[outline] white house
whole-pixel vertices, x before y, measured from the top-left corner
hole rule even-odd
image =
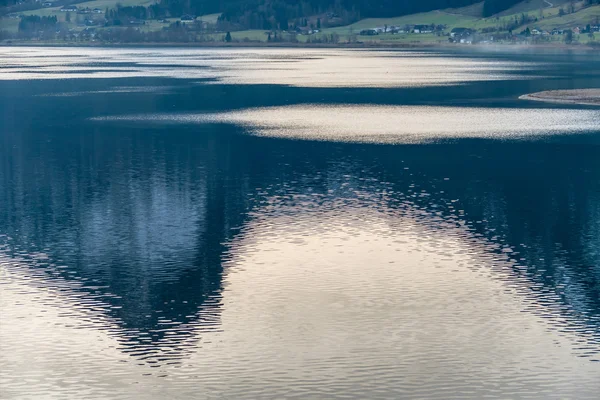
[[[413,29],[413,32],[416,33],[429,33],[433,32],[430,25],[415,25]]]

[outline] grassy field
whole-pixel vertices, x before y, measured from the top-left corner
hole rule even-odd
[[[455,14],[480,18],[483,16],[483,7],[484,1],[468,6],[459,8],[442,10],[451,14]]]
[[[352,32],[358,34],[361,30],[366,29],[384,26],[386,24],[389,26],[394,25],[400,27],[407,25],[426,24],[446,25],[448,30],[457,27],[462,27],[476,29],[481,29],[489,27],[500,26],[507,22],[514,20],[514,15],[496,18],[497,17],[487,18],[479,18],[468,15],[464,15],[448,12],[450,11],[431,11],[433,12],[422,13],[394,18],[377,18],[365,19],[351,25],[323,30],[323,33],[336,33],[342,35],[347,35]]]
[[[50,8],[41,8],[41,9],[25,11],[18,14],[27,15],[49,16],[56,15],[61,20],[60,15],[61,17],[61,14],[63,18],[62,20],[64,20],[64,14],[66,14],[67,13],[62,13],[59,11],[61,7],[54,7]],[[71,13],[72,15],[75,13]]]
[[[558,12],[554,15],[541,20],[537,23],[535,25],[543,29],[562,28],[568,28],[576,26],[584,26],[587,24],[592,24],[596,23],[596,20],[600,20],[600,6],[594,6],[580,10],[572,14],[568,14],[561,17],[558,16]]]
[[[352,30],[357,35],[361,30],[379,27],[386,25],[390,26],[394,25],[400,27],[412,24],[439,24],[451,26],[455,26],[459,25],[463,26],[467,23],[474,23],[479,19],[464,15],[452,14],[441,11],[430,11],[432,12],[421,13],[393,18],[374,18],[364,19],[347,26],[325,29],[324,28],[323,33],[349,34]]]
[[[97,0],[77,4],[78,7],[83,8],[87,7],[92,8],[99,8],[103,10],[106,8],[115,8],[117,3],[124,6],[133,5],[148,5],[153,4],[156,0]],[[49,16],[56,15],[59,22],[65,23],[66,13],[60,11],[60,7],[55,7],[51,8],[45,8],[23,12],[24,15],[30,15]],[[147,20],[145,25],[138,27],[144,31],[155,31],[160,30],[181,19],[178,18],[167,18],[165,24],[156,20]],[[19,19],[5,18],[0,18],[0,30],[5,30],[11,32],[17,32],[18,29]],[[215,24],[220,14],[211,14],[196,18],[200,20]],[[69,28],[77,28],[76,20],[77,16],[76,13],[71,13],[71,21],[68,25]],[[252,37],[256,37],[256,34],[248,33]],[[92,17],[100,17],[92,13]],[[243,31],[246,32],[253,32],[251,31]]]
[[[242,40],[246,38],[249,40],[258,41],[267,41],[268,35],[265,30],[247,30],[245,31],[231,32],[232,39],[237,40]],[[220,38],[226,35],[223,34],[217,34],[216,36]]]
[[[79,8],[97,8],[104,10],[107,8],[116,8],[117,2],[123,6],[133,6],[140,5],[147,6],[155,3],[157,0],[95,0],[74,4]],[[63,7],[50,7],[48,8],[42,8],[35,10],[24,11],[22,14],[27,15],[49,16],[54,15],[60,16],[66,14],[59,11]],[[71,13],[72,17],[76,13]]]
[[[406,25],[423,24],[439,24],[446,25],[448,30],[457,27],[463,27],[475,29],[481,29],[489,27],[500,27],[519,18],[526,9],[536,6],[538,0],[532,0],[528,3],[521,3],[521,7],[515,7],[514,11],[521,10],[513,14],[500,15],[489,18],[479,18],[474,16],[476,12],[476,5],[460,9],[427,12],[394,18],[377,18],[365,19],[347,26],[325,29],[321,32],[325,34],[335,33],[345,38],[351,34],[357,35],[361,30],[392,25],[402,27]],[[523,29],[527,26],[544,29],[563,28],[578,26],[584,26],[589,23],[594,23],[596,18],[600,19],[600,6],[596,6],[580,9],[574,13],[559,17],[560,4],[528,15],[537,17],[538,21],[524,25],[518,29]],[[420,41],[430,40],[424,35],[408,35],[412,37],[418,36]],[[386,40],[399,40],[390,38],[387,36],[402,36],[400,35],[378,35]],[[555,2],[564,5],[564,0],[555,0]],[[581,7],[581,2],[575,5]],[[381,38],[367,40],[382,40]],[[360,37],[362,41],[364,37]]]
[[[172,23],[180,19],[176,18],[170,18],[165,20],[168,21],[164,23],[157,21],[159,20],[145,20],[146,24],[141,26],[139,26],[139,29],[143,31],[156,31],[161,30],[165,27],[167,27]]]
[[[197,20],[201,20],[208,23],[212,24],[216,24],[217,21],[221,13],[218,13],[214,14],[210,14],[197,17]]]
[[[116,4],[118,3],[122,6],[148,6],[157,2],[154,0],[94,0],[76,4],[80,8],[98,8],[104,10],[107,8],[116,8]]]
[[[0,18],[0,30],[4,30],[13,33],[18,31],[18,25],[20,20],[18,19],[4,18]]]
[[[490,18],[486,19],[482,18],[478,18],[468,15],[454,14],[447,11],[431,11],[433,12],[422,13],[394,18],[377,18],[365,19],[348,26],[325,29],[322,32],[327,34],[334,33],[341,35],[358,34],[361,30],[366,29],[384,26],[386,24],[389,26],[394,25],[400,27],[407,25],[426,24],[446,25],[448,30],[457,27],[462,27],[476,29],[480,29],[495,26],[501,26],[504,22],[508,22],[510,17],[498,18]]]
[[[539,10],[545,10],[550,8],[554,8],[558,9],[568,3],[572,0],[547,0],[547,2],[543,0],[527,0],[521,2],[506,10],[498,14],[500,16],[513,15],[517,14],[526,13],[533,15],[539,14]],[[554,7],[549,7],[551,3]]]

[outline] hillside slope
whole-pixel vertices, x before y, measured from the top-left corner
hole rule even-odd
[[[536,8],[535,0],[531,0],[511,9],[513,14],[503,13],[487,18],[481,17],[482,3],[463,8],[439,10],[392,18],[368,18],[346,26],[322,30],[323,35],[337,34],[343,38],[358,34],[363,30],[373,29],[387,25],[400,27],[424,24],[445,25],[445,33],[457,27],[474,29],[480,32],[487,31],[494,32],[498,34],[506,33],[509,25],[516,34],[528,28],[532,29],[536,28],[545,30],[582,28],[588,25],[599,25],[600,19],[600,5],[589,6],[583,1],[573,3],[574,9],[572,13],[563,15],[560,11],[567,3],[554,0],[559,4],[540,10]],[[361,41],[380,42],[399,42],[404,41],[416,43],[436,42],[447,42],[447,38],[434,33],[428,34],[381,34],[369,37],[359,36]],[[584,42],[600,38],[600,34],[596,33],[594,37],[582,34],[577,37],[577,41]],[[565,41],[562,36],[551,37],[551,41]]]
[[[311,0],[309,4],[302,0],[260,0],[260,7],[256,10],[240,8],[240,19],[236,21],[231,15],[216,13],[196,18],[210,25],[208,29],[198,30],[200,25],[192,23],[188,27],[180,23],[180,17],[171,15],[150,17],[141,24],[125,24],[121,26],[111,23],[104,23],[104,14],[93,17],[100,23],[93,26],[100,32],[111,30],[115,32],[125,29],[146,33],[155,32],[174,41],[180,40],[168,33],[175,29],[191,32],[186,41],[224,40],[225,32],[231,31],[234,41],[266,41],[271,39],[270,32],[280,41],[291,41],[325,43],[350,41],[387,42],[435,43],[448,42],[449,33],[454,27],[469,28],[483,34],[507,37],[509,32],[517,34],[528,28],[549,31],[555,28],[568,30],[576,28],[587,35],[577,35],[576,40],[583,42],[595,40],[600,34],[584,30],[588,25],[597,26],[600,20],[600,5],[589,6],[590,0],[571,1],[567,0],[525,0],[497,14],[487,18],[483,16],[485,3],[468,0],[451,0],[458,3],[471,2],[466,6],[428,11],[396,16],[363,18],[359,12],[346,10],[330,11],[316,7],[320,2],[327,5],[329,0]],[[68,13],[60,12],[60,7],[47,7],[24,13],[44,17],[55,16],[60,26],[56,30],[82,31],[87,28],[81,23],[86,16],[73,14],[67,22]],[[81,8],[113,9],[130,6],[155,7],[156,0],[92,0],[76,4]],[[0,31],[6,31],[5,38],[28,36],[17,35],[19,18],[0,18]],[[415,34],[410,31],[414,25],[436,26],[434,33]],[[227,4],[253,5],[247,0],[221,0]],[[378,28],[380,33],[369,37],[359,34],[364,30],[372,30]],[[401,34],[383,33],[385,26],[406,32]],[[155,41],[158,36],[142,38],[138,34],[137,40]],[[553,41],[565,41],[559,36],[546,39]],[[351,0],[336,0],[337,7],[341,5]],[[266,7],[272,7],[276,15],[269,15]],[[422,7],[436,3],[423,0]],[[297,8],[288,13],[288,7],[294,4]],[[35,37],[39,29],[30,33],[29,37]],[[275,36],[273,31],[287,31]],[[333,16],[334,23],[330,24],[329,16]],[[375,4],[385,4],[375,0]]]

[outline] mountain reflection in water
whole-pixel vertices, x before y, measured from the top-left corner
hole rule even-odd
[[[5,162],[0,170],[3,186],[1,219],[5,255],[24,259],[22,269],[44,270],[48,278],[82,282],[73,288],[103,302],[105,312],[126,332],[123,351],[156,353],[151,348],[186,351],[179,341],[191,331],[217,327],[224,263],[229,257],[227,244],[255,214],[277,215],[279,209],[292,216],[289,227],[302,220],[305,211],[318,208],[335,210],[335,217],[352,222],[352,215],[345,216],[342,210],[372,208],[392,226],[395,218],[413,218],[429,230],[444,230],[448,226],[465,227],[465,239],[484,246],[498,263],[511,264],[513,275],[503,272],[503,278],[528,283],[519,292],[532,300],[532,312],[561,313],[597,344],[600,309],[598,260],[599,174],[595,150],[572,144],[572,153],[552,144],[526,143],[468,142],[450,145],[391,147],[295,142],[237,136],[226,127],[211,126],[208,135],[198,136],[184,129],[165,138],[155,131],[105,132],[99,129],[75,143],[68,137],[40,144],[6,141],[4,149],[20,148],[19,154],[4,151]],[[158,352],[155,356],[167,360],[169,356]],[[108,134],[115,140],[98,140]],[[228,136],[227,140],[216,140],[214,136]]]

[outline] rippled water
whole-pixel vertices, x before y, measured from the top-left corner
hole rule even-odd
[[[463,138],[529,138],[538,136],[561,135],[568,133],[587,133],[596,131],[600,125],[600,113],[596,110],[511,109],[506,108],[488,109],[481,108],[381,106],[366,105],[358,106],[312,104],[308,105],[253,109],[217,114],[180,114],[174,113],[93,118],[97,121],[120,122],[142,122],[174,124],[198,124],[227,123],[245,126],[249,133],[261,136],[282,138],[352,142],[381,143],[419,143],[437,140]]]
[[[272,49],[268,51],[249,49],[234,50],[136,49],[108,49],[100,51],[88,48],[77,49],[77,53],[70,49],[58,49],[6,48],[0,50],[3,59],[0,71],[0,80],[79,78],[154,77],[195,78],[215,80],[229,84],[278,84],[307,87],[403,87],[435,85],[481,80],[485,81],[506,79],[508,74],[513,79],[524,79],[523,72],[529,69],[544,69],[544,64],[520,61],[475,60],[469,57],[459,58],[441,57],[437,54],[420,52],[312,50],[284,50]]]
[[[519,95],[547,89],[600,87],[600,58],[586,54],[464,53],[315,50],[44,49],[0,48],[0,398],[16,398],[270,398],[597,398],[600,385],[600,108],[524,102]]]

